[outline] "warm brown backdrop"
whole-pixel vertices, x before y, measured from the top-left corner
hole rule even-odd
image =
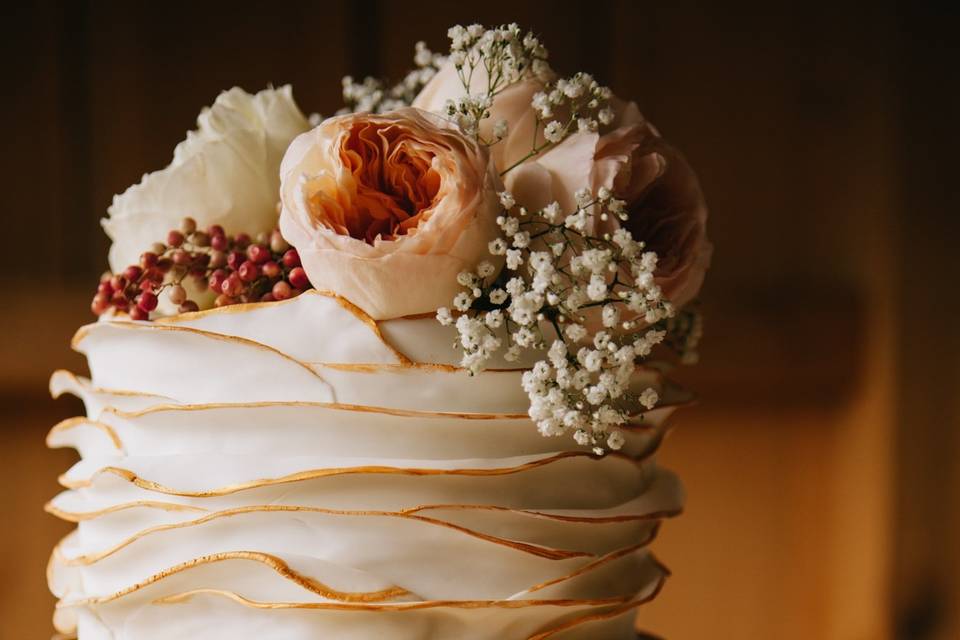
[[[686,478],[690,496],[686,515],[666,527],[655,548],[676,574],[661,598],[640,613],[640,626],[677,639],[943,639],[960,637],[960,345],[954,335],[960,310],[958,291],[957,115],[955,17],[918,4],[719,2],[586,1],[579,5],[491,0],[466,6],[453,2],[74,2],[6,8],[1,51],[5,153],[1,154],[6,239],[0,257],[7,313],[0,316],[0,445],[6,521],[0,529],[0,638],[48,637],[51,603],[42,578],[47,551],[67,528],[40,511],[73,454],[43,450],[45,429],[78,409],[72,402],[47,400],[44,385],[50,369],[83,366],[66,347],[72,329],[89,319],[86,306],[107,247],[97,223],[112,195],[165,163],[202,106],[235,83],[251,91],[291,81],[303,110],[330,114],[339,106],[339,78],[346,73],[398,77],[408,65],[416,38],[441,48],[449,24],[516,21],[540,31],[561,71],[589,70],[640,107],[698,166],[711,206],[711,233],[718,249],[705,295],[709,329],[701,367],[685,376],[704,398],[699,407],[680,415],[663,457]]]

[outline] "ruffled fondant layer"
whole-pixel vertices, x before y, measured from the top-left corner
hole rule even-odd
[[[523,371],[502,366],[473,377],[456,367],[451,335],[430,318],[373,322],[343,298],[311,292],[291,301],[188,314],[154,324],[107,320],[80,329],[73,345],[89,358],[90,380],[59,371],[50,381],[53,394],[72,393],[85,401],[86,415],[58,423],[48,435],[49,446],[77,448],[82,459],[60,478],[66,490],[47,504],[49,512],[79,525],[54,551],[49,568],[50,589],[61,599],[54,620],[59,631],[89,640],[204,638],[476,638],[630,638],[632,610],[658,593],[668,573],[647,550],[663,519],[681,511],[684,496],[677,478],[654,462],[670,413],[689,399],[650,369],[636,372],[636,388],[656,387],[664,399],[661,406],[631,421],[623,451],[600,458],[566,438],[542,438],[526,415],[527,400],[518,381]]]

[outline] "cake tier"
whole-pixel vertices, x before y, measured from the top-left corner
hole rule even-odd
[[[543,438],[525,414],[529,402],[520,385],[521,370],[502,363],[474,377],[455,366],[454,334],[429,317],[373,322],[344,299],[310,291],[291,301],[223,308],[145,324],[109,319],[80,329],[73,345],[89,359],[90,380],[59,371],[50,382],[53,394],[72,393],[83,399],[87,414],[56,425],[47,439],[52,447],[76,447],[82,459],[60,478],[66,490],[48,504],[49,511],[79,525],[55,550],[49,568],[49,584],[60,600],[54,620],[59,631],[89,640],[170,640],[179,638],[364,639],[386,637],[395,640],[632,638],[632,610],[656,595],[668,573],[647,549],[663,519],[682,509],[682,490],[676,478],[653,459],[672,409],[687,399],[652,370],[636,371],[636,388],[657,387],[664,401],[632,422],[622,451],[599,458],[567,438]]]

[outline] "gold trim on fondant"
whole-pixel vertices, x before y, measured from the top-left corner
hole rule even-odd
[[[103,413],[111,413],[124,418],[136,418],[153,413],[187,411],[203,411],[208,410],[281,407],[296,407],[326,409],[339,411],[388,415],[398,417],[477,420],[485,421],[494,420],[530,421],[528,413],[499,413],[438,411],[392,408],[388,407],[331,402],[303,401],[259,401],[257,402],[230,402],[179,404],[160,404],[134,410],[106,407]],[[659,425],[642,423],[620,427],[629,430],[632,425],[640,429],[652,429]],[[683,408],[684,404],[661,404],[653,410]],[[631,418],[639,417],[644,414],[639,414]]]
[[[456,373],[464,370],[453,365],[438,363],[427,363],[411,362],[400,364],[370,363],[346,363],[318,362],[313,366],[330,369],[358,373],[398,372],[407,370],[434,371],[449,373]],[[511,372],[515,370],[489,370],[495,372],[509,371]]]
[[[525,413],[457,412],[404,409],[332,402],[293,401],[228,402],[179,404],[173,403],[169,397],[141,392],[95,387],[71,372],[59,369],[54,375],[65,375],[80,388],[94,394],[122,396],[148,397],[166,401],[135,410],[118,408],[113,406],[105,406],[102,413],[110,413],[125,418],[135,418],[157,412],[199,411],[238,408],[301,407],[327,409],[338,411],[379,414],[402,417],[476,420],[505,420],[530,421],[529,416]],[[639,418],[654,411],[667,410],[673,411],[688,406],[688,402],[659,404],[654,410],[631,416],[630,420]],[[659,425],[640,421],[621,426],[624,430],[641,432],[662,427]],[[73,390],[64,390],[66,394]]]
[[[189,404],[185,405],[167,404],[152,405],[139,410],[125,410],[110,406],[103,407],[100,415],[109,414],[125,419],[134,419],[153,414],[167,412],[171,413],[197,411],[284,407],[298,407],[337,411],[375,414],[396,417],[424,419],[439,419],[473,421],[490,421],[494,420],[529,423],[530,419],[526,414],[441,412],[416,410],[409,410],[330,402],[263,401],[265,402]],[[54,445],[49,441],[55,433],[68,430],[85,424],[103,431],[107,435],[119,453],[128,454],[123,440],[112,426],[101,421],[80,416],[63,420],[51,429],[47,436],[46,446],[53,448],[61,445]],[[644,423],[636,423],[621,426],[625,431],[648,434],[655,434],[657,430],[665,428],[665,420],[662,424]]]
[[[439,504],[414,507],[403,511],[412,514],[418,513],[422,511],[441,510],[483,510],[509,513],[563,522],[586,524],[609,524],[643,520],[659,520],[680,515],[683,508],[656,511],[639,514],[628,514],[612,516],[573,516],[547,513],[547,512],[490,505]]]
[[[370,465],[361,467],[353,467],[318,469],[303,471],[276,478],[258,480],[201,492],[181,491],[139,477],[134,471],[114,466],[106,466],[96,471],[90,478],[79,480],[69,480],[64,473],[59,479],[61,485],[68,489],[77,489],[91,486],[96,477],[109,473],[126,480],[145,490],[172,495],[201,498],[226,495],[254,488],[305,481],[325,477],[355,474],[376,474],[426,476],[440,475],[495,476],[514,474],[547,465],[563,459],[576,457],[589,458],[597,460],[602,459],[589,452],[569,451],[512,467],[485,469],[481,468],[465,469],[407,468]],[[635,463],[640,461],[618,453],[609,453],[605,457],[627,460]],[[653,452],[645,452],[646,456]]]
[[[634,599],[606,612],[586,615],[569,620],[551,629],[530,636],[525,640],[545,640],[559,633],[564,632],[586,623],[601,621],[617,617],[654,600],[662,590],[670,573],[667,571],[661,574],[651,593],[641,598]],[[657,563],[659,569],[664,570],[664,566]]]
[[[544,589],[573,579],[579,576],[590,572],[610,562],[614,561],[644,548],[652,543],[656,538],[660,528],[660,524],[658,521],[651,529],[648,535],[641,542],[624,548],[613,551],[598,558],[582,566],[572,573],[535,585],[524,592],[526,594],[533,593]]]
[[[310,363],[300,360],[294,356],[276,348],[248,338],[168,323],[137,323],[121,321],[102,321],[80,327],[71,339],[71,347],[79,352],[79,344],[96,328],[106,326],[131,330],[161,330],[188,333],[225,342],[232,342],[269,351],[316,373],[312,367],[323,367],[362,373],[374,373],[379,371],[412,369],[451,373],[468,373],[468,369],[455,365],[439,363],[425,363],[415,362],[398,352],[398,357],[402,356],[402,361],[397,364],[375,363],[328,363],[320,362]],[[643,365],[637,365],[634,371],[645,371],[654,375],[657,383],[661,383],[665,378],[663,371]],[[528,370],[528,368],[486,368],[480,374],[486,373],[515,373]],[[394,349],[384,342],[389,348]]]
[[[261,602],[248,599],[233,592],[216,589],[196,589],[155,599],[154,604],[170,604],[181,603],[199,595],[211,595],[228,598],[248,607],[262,609],[346,610],[383,611],[403,612],[439,608],[466,609],[516,609],[545,606],[556,607],[597,607],[623,604],[630,600],[630,596],[625,596],[596,599],[501,600],[443,600],[374,604],[330,603]]]
[[[427,312],[412,314],[382,320],[379,322],[392,322],[406,320],[414,320],[412,321],[427,319],[436,319],[437,313],[436,311],[432,312]],[[453,314],[458,317],[460,313],[454,310]]]
[[[683,512],[682,508],[662,510],[650,512],[609,516],[574,516],[491,505],[473,504],[436,504],[418,506],[400,510],[395,513],[414,515],[422,512],[435,510],[488,511],[500,512],[562,522],[586,524],[609,524],[647,520],[659,520],[678,516]],[[178,503],[142,500],[123,503],[90,512],[69,512],[56,507],[51,501],[45,505],[44,510],[54,516],[66,521],[75,522],[92,519],[115,512],[136,508],[152,508],[167,511],[180,511],[200,513],[210,513],[209,509]],[[250,508],[273,506],[298,506],[296,505],[249,505]],[[359,511],[350,515],[360,515]]]
[[[56,434],[76,428],[80,426],[89,426],[99,430],[107,435],[116,450],[121,453],[125,453],[124,447],[122,441],[116,432],[111,426],[104,423],[81,416],[70,418],[63,420],[52,427],[46,436],[45,443],[48,448],[57,448],[62,445],[54,445],[51,441]]]
[[[478,531],[439,519],[396,511],[365,510],[361,511],[341,510],[311,507],[268,505],[249,507],[240,507],[219,511],[194,520],[160,525],[142,530],[111,547],[100,552],[71,557],[67,557],[61,552],[61,547],[66,538],[53,549],[54,556],[65,566],[84,566],[93,564],[116,553],[139,540],[155,534],[173,530],[197,527],[218,520],[246,514],[279,512],[292,513],[315,513],[320,515],[354,517],[387,517],[414,520],[430,525],[447,528],[484,541],[549,560],[562,560],[583,557],[595,557],[591,553],[579,551],[558,549],[511,540]]]
[[[71,341],[71,347],[78,352],[80,343],[96,328],[104,326],[126,330],[149,331],[163,331],[175,333],[185,333],[223,342],[232,343],[269,352],[301,367],[322,382],[327,383],[310,365],[286,353],[275,348],[247,338],[222,334],[194,328],[169,325],[158,325],[150,323],[135,323],[110,321],[87,325],[78,329]]]
[[[337,411],[378,414],[400,417],[476,420],[505,420],[530,421],[529,416],[525,413],[475,413],[400,409],[367,405],[348,404],[333,402],[290,401],[263,401],[259,402],[229,403],[173,404],[154,405],[138,410],[126,410],[108,406],[104,411],[125,418],[136,418],[157,412],[200,411],[222,409],[236,409],[282,407],[297,407],[327,409]]]
[[[81,377],[67,370],[59,369],[54,372],[51,376],[51,384],[56,376],[64,376],[78,388],[93,394],[118,396],[145,397],[157,398],[163,400],[173,400],[169,397],[145,392],[116,389],[111,389],[94,386],[90,380]],[[65,392],[75,396],[78,395],[71,389],[66,389],[62,392],[54,395],[53,390],[49,389],[54,399],[59,398]]]
[[[71,522],[77,522],[94,519],[101,516],[113,513],[136,508],[149,508],[172,512],[178,511],[200,513],[208,513],[209,509],[184,504],[156,501],[139,500],[131,502],[119,504],[88,512],[68,512],[57,507],[51,502],[46,503],[44,511],[60,519]]]
[[[157,318],[155,322],[166,324],[175,324],[212,315],[222,315],[250,311],[272,306],[278,306],[293,303],[307,295],[316,295],[332,299],[357,318],[371,330],[375,337],[403,363],[412,364],[412,360],[393,345],[385,339],[377,322],[356,305],[344,297],[331,291],[319,290],[308,290],[299,296],[281,301],[249,303],[232,305],[165,317]]]
[[[103,321],[80,327],[71,339],[71,347],[78,352],[80,343],[94,330],[106,326],[128,330],[180,332],[223,342],[238,344],[267,351],[280,356],[308,370],[316,376],[320,377],[314,367],[323,367],[361,373],[373,373],[381,371],[413,369],[449,373],[465,373],[469,370],[453,365],[434,363],[414,363],[404,356],[404,361],[398,364],[368,363],[308,363],[276,348],[248,338],[215,332],[203,329],[172,324],[140,323],[117,321]],[[490,368],[480,373],[516,373],[526,369],[496,369]]]
[[[249,551],[235,551],[207,555],[174,566],[133,585],[108,596],[94,597],[76,601],[58,603],[57,608],[103,604],[126,596],[172,575],[200,566],[233,560],[248,560],[257,562],[273,570],[283,578],[296,584],[306,590],[328,599],[360,604],[380,602],[410,594],[408,590],[395,586],[372,592],[345,592],[334,589],[313,578],[301,574],[295,571],[282,559],[271,554]]]

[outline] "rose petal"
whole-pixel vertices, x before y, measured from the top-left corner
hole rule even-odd
[[[595,133],[576,133],[537,157],[534,162],[544,169],[551,177],[551,189],[550,198],[547,202],[557,201],[564,213],[573,213],[577,207],[574,195],[578,189],[591,187],[591,177],[599,136]],[[505,178],[509,190],[512,181],[509,172]],[[517,202],[530,208],[528,204],[518,198]],[[522,186],[520,191],[529,191]]]

